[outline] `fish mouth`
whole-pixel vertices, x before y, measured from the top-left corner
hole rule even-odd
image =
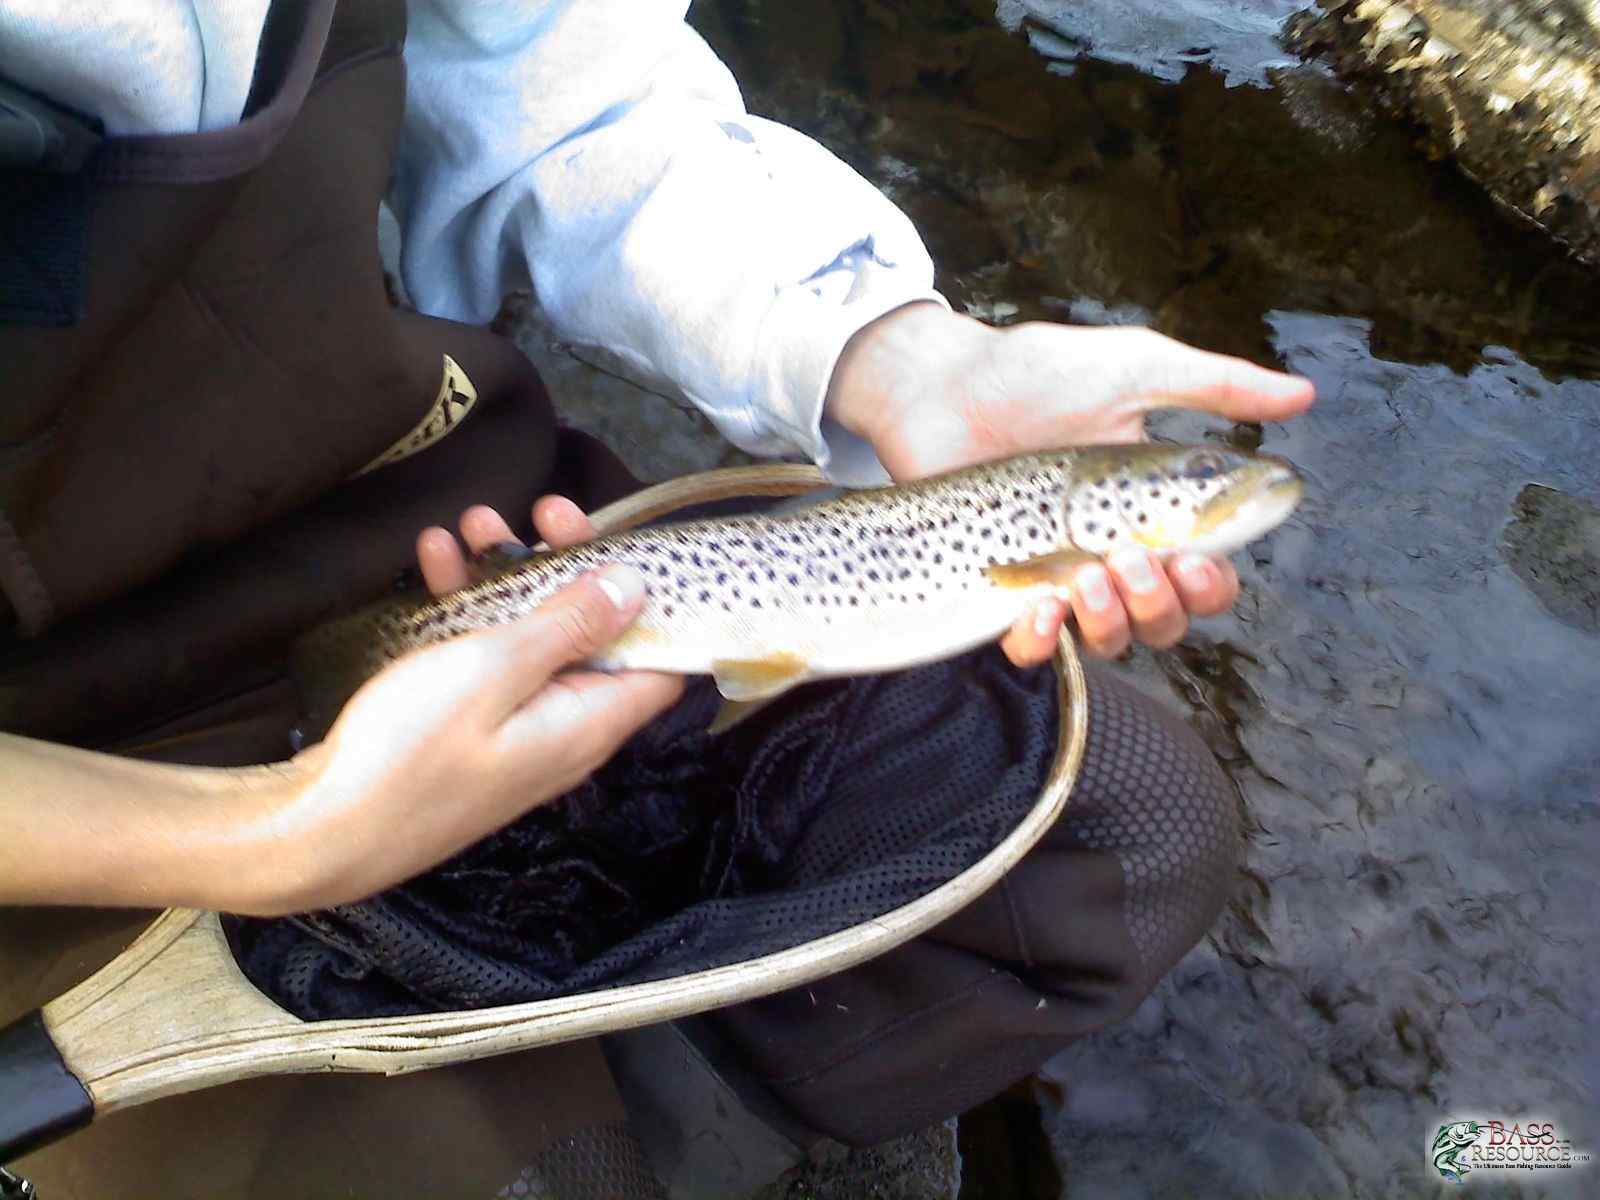
[[[1198,510],[1194,524],[1190,549],[1207,554],[1228,554],[1261,537],[1288,517],[1304,495],[1304,481],[1291,465],[1279,459],[1261,458]]]

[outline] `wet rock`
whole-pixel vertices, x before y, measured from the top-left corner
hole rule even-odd
[[[1135,65],[1166,81],[1179,81],[1193,65],[1203,64],[1223,75],[1232,85],[1251,83],[1265,86],[1271,68],[1289,65],[1276,36],[1285,19],[1301,6],[1297,0],[1255,0],[1254,4],[1226,6],[1203,0],[998,0],[995,19],[1008,28],[1027,28],[1036,50],[1058,63],[1071,64],[1086,57]]]
[[[1535,484],[1524,487],[1513,504],[1513,518],[1501,536],[1501,551],[1509,565],[1551,615],[1566,624],[1591,633],[1600,633],[1600,507],[1551,488]]]
[[[1324,54],[1338,70],[1372,88],[1387,107],[1420,125],[1435,153],[1451,156],[1505,208],[1548,231],[1585,262],[1600,263],[1600,20],[1592,5],[1556,0],[1317,0],[1321,12],[1291,22],[1289,40],[1304,51]]]

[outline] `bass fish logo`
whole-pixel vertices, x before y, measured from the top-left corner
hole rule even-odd
[[[1479,1139],[1485,1127],[1477,1122],[1469,1120],[1463,1120],[1441,1126],[1434,1139],[1431,1151],[1431,1163],[1447,1181],[1460,1184],[1471,1168],[1461,1161],[1461,1156]]]

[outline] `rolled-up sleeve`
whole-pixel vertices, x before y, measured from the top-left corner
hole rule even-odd
[[[649,0],[412,0],[407,50],[408,98],[393,199],[403,230],[402,272],[411,297],[427,312],[478,322],[490,320],[508,290],[529,288],[558,338],[610,354],[639,375],[667,380],[699,407],[733,443],[754,454],[808,456],[841,482],[870,483],[885,478],[870,448],[821,418],[828,381],[847,339],[874,318],[913,300],[935,300],[932,263],[908,219],[874,187],[817,143],[781,125],[747,114],[732,76],[683,20],[684,3]]]

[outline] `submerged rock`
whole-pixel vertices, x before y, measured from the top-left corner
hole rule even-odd
[[[1318,0],[1318,8],[1291,22],[1287,35],[1298,50],[1326,55],[1339,72],[1374,88],[1386,106],[1421,125],[1434,152],[1451,157],[1505,208],[1551,233],[1583,261],[1600,265],[1600,17],[1593,6],[1575,0]]]
[[[1553,617],[1574,628],[1600,634],[1600,507],[1543,485],[1529,485],[1520,492],[1513,505],[1513,519],[1501,536],[1501,550],[1511,568]]]

